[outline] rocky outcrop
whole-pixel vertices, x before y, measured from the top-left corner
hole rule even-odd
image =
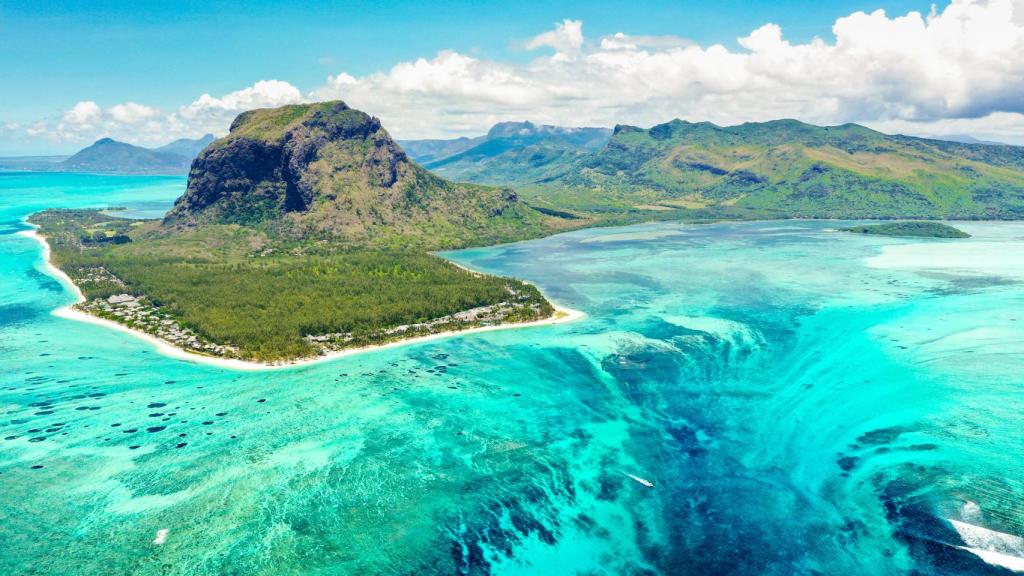
[[[451,183],[430,173],[411,161],[381,125],[380,121],[339,101],[246,112],[235,119],[228,136],[209,145],[192,164],[187,190],[164,219],[168,226],[190,226],[206,223],[263,224],[300,235],[312,234],[364,238],[385,227],[388,232],[411,233],[421,231],[423,226],[460,229],[486,227],[488,219],[499,218],[518,206],[518,198],[508,190]]]

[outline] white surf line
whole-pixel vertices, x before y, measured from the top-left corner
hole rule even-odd
[[[956,546],[975,555],[988,564],[1003,567],[1016,572],[1024,572],[1024,538],[1018,536],[989,529],[973,524],[952,519],[947,519],[960,536],[966,546]]]
[[[462,330],[453,330],[375,345],[371,345],[331,352],[320,356],[276,363],[266,363],[208,356],[189,352],[151,334],[125,326],[119,323],[92,315],[75,309],[74,305],[84,302],[86,298],[69,276],[50,262],[51,248],[45,238],[37,232],[38,226],[24,221],[34,229],[22,231],[17,234],[36,240],[42,247],[45,272],[54,277],[76,295],[76,301],[70,304],[52,311],[52,315],[63,318],[97,325],[129,334],[154,346],[159,353],[175,359],[232,370],[247,371],[290,369],[334,360],[348,356],[468,334],[518,328],[524,328],[572,322],[585,317],[585,313],[553,304],[555,312],[551,317],[535,321],[475,327]]]

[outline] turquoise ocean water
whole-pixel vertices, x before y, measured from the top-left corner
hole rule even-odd
[[[963,223],[969,241],[929,241],[864,237],[828,231],[835,222],[784,222],[704,225],[660,224],[576,232],[525,243],[447,254],[464,265],[532,280],[557,301],[589,315],[577,323],[454,337],[287,370],[236,372],[169,359],[130,335],[51,316],[74,297],[43,270],[40,246],[22,235],[24,216],[46,207],[123,206],[135,217],[158,217],[185,188],[181,178],[6,173],[0,182],[0,574],[50,575],[525,574],[563,575],[748,574],[1007,574],[1024,559],[1024,223]],[[159,530],[167,530],[164,544],[153,544]],[[646,488],[627,473],[655,483]]]

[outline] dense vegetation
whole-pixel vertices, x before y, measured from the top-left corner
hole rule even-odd
[[[123,293],[145,296],[148,301],[209,341],[238,347],[241,357],[269,361],[314,355],[317,350],[304,336],[337,333],[348,334],[350,347],[389,340],[386,329],[420,323],[472,308],[510,301],[515,307],[503,320],[511,322],[550,316],[552,308],[534,287],[517,280],[473,274],[434,256],[417,251],[337,250],[326,246],[285,249],[271,248],[268,239],[259,233],[236,225],[211,226],[178,235],[163,235],[156,224],[115,219],[93,210],[50,210],[32,217],[52,244],[54,262],[76,281],[88,299],[103,298]],[[111,237],[129,235],[132,243],[93,242],[96,233]]]
[[[857,226],[840,229],[845,231],[863,234],[910,237],[946,238],[968,238],[970,235],[952,226],[936,222],[899,222],[895,223],[889,223]]]

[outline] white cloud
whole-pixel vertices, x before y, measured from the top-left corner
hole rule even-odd
[[[580,21],[567,20],[527,43],[526,48],[552,47],[556,53],[519,66],[446,51],[361,78],[342,73],[311,93],[316,98],[340,98],[378,115],[393,132],[402,137],[438,136],[447,133],[480,133],[494,121],[515,118],[569,125],[653,124],[677,117],[728,124],[791,117],[819,123],[863,122],[912,130],[918,125],[936,130],[946,120],[990,117],[991,113],[1024,113],[1024,9],[1022,0],[955,0],[943,10],[926,15],[914,12],[892,18],[882,11],[853,13],[834,22],[835,41],[815,40],[792,44],[778,25],[769,23],[738,39],[741,50],[731,50],[722,45],[699,46],[676,37],[649,37],[618,34],[603,38],[596,46],[585,42]]]
[[[695,45],[693,41],[678,36],[666,35],[659,36],[637,35],[630,35],[619,32],[601,39],[600,46],[602,50],[615,50],[620,49],[635,50],[639,48],[654,48],[659,49],[685,47]]]
[[[234,112],[259,108],[274,107],[302,102],[304,100],[299,89],[287,82],[276,80],[260,80],[250,87],[230,93],[220,98],[216,98],[208,94],[204,94],[180,111],[181,115],[186,118],[203,116],[211,111],[225,111]]]
[[[94,101],[83,101],[77,103],[70,109],[64,113],[63,118],[64,122],[72,125],[81,126],[88,126],[99,119],[101,115],[100,107]]]
[[[550,47],[554,49],[559,59],[566,59],[576,55],[583,46],[584,38],[582,31],[582,21],[565,19],[562,23],[556,25],[556,29],[538,35],[526,42],[525,46],[526,50],[534,50],[543,47]]]
[[[225,134],[231,122],[240,112],[256,108],[273,107],[305,101],[299,89],[286,82],[276,80],[258,81],[252,86],[218,97],[204,94],[191,103],[172,111],[164,111],[158,108],[132,102],[128,102],[103,108],[93,101],[78,102],[55,120],[41,120],[24,128],[24,133],[30,137],[47,139],[51,142],[80,144],[89,143],[101,137],[109,137],[141,145],[159,145],[180,137],[197,137],[206,133]]]
[[[980,118],[964,118],[944,119],[927,122],[914,122],[903,120],[866,121],[865,124],[872,128],[889,133],[900,133],[928,137],[971,136],[979,139],[1005,143],[1024,145],[1024,113],[995,112]]]
[[[676,36],[647,36],[619,33],[588,43],[580,20],[566,20],[523,44],[527,50],[553,49],[523,64],[491,60],[451,51],[396,64],[389,69],[360,76],[341,71],[307,94],[287,82],[270,79],[219,97],[206,94],[174,111],[158,111],[140,104],[128,103],[103,109],[94,102],[80,102],[58,119],[30,125],[24,131],[60,141],[86,140],[109,134],[133,141],[166,141],[182,135],[196,136],[208,131],[223,135],[235,114],[246,109],[337,98],[379,117],[395,136],[409,138],[480,134],[498,120],[523,119],[566,126],[632,124],[647,126],[677,117],[726,124],[790,117],[821,124],[860,122],[882,129],[929,135],[968,133],[981,138],[1024,142],[1024,0],[955,0],[939,11],[891,16],[882,11],[854,13],[834,21],[834,40],[789,41],[778,24],[768,23],[737,39],[740,49],[698,45]]]
[[[114,122],[126,124],[135,124],[156,118],[161,114],[158,109],[132,102],[111,106],[106,112]],[[96,113],[100,112],[97,106]]]

